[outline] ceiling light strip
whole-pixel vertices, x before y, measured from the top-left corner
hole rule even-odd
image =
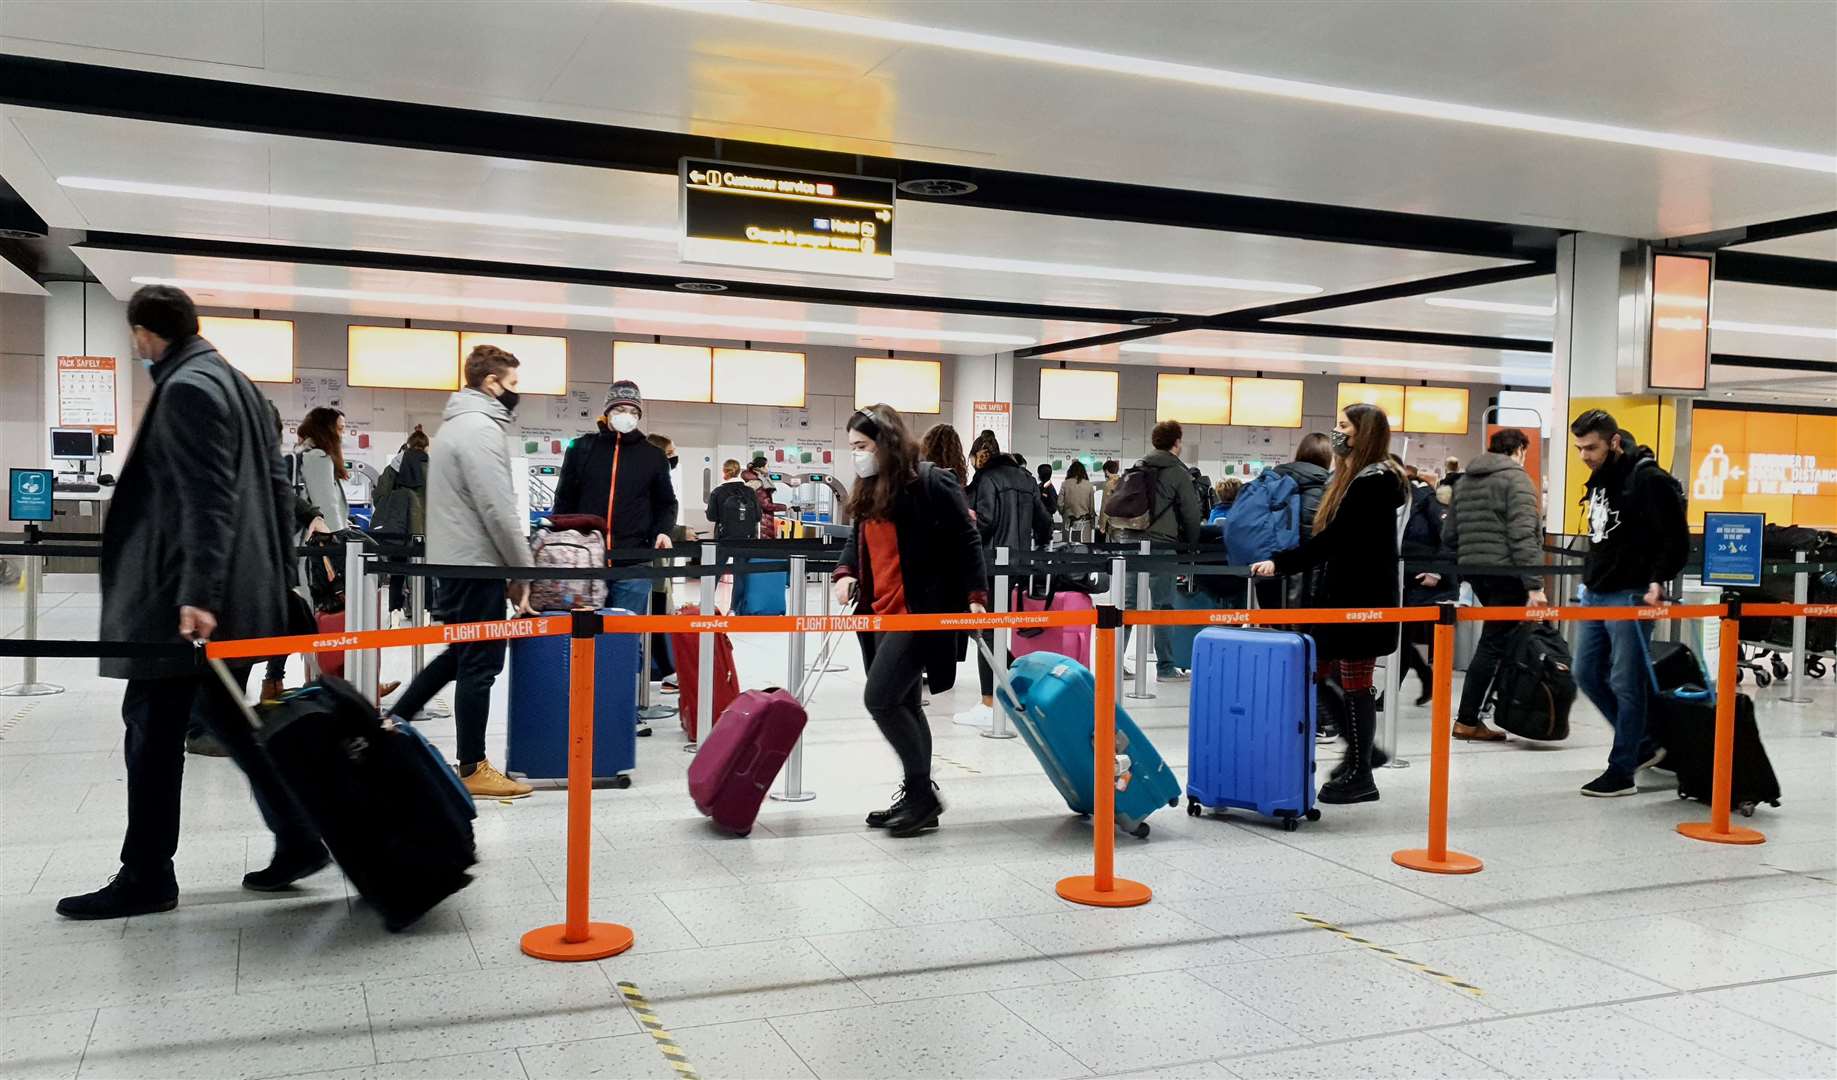
[[[1548,378],[1551,374],[1551,368],[1503,367],[1416,359],[1346,356],[1272,350],[1246,349],[1181,345],[1125,344],[1119,347],[1119,353],[1133,354],[1220,358],[1342,366],[1368,366],[1409,370],[1427,370],[1475,373],[1499,376],[1523,376]]]
[[[811,31],[837,33],[909,45],[929,46],[1008,59],[1039,62],[1105,73],[1417,117],[1567,137],[1826,173],[1837,173],[1837,156],[1477,106],[1260,75],[975,32],[948,29],[753,0],[643,0],[653,5],[701,15],[719,15]]]
[[[1555,300],[1546,305],[1523,304],[1455,298],[1432,297],[1424,299],[1424,303],[1433,306],[1448,308],[1530,316],[1546,317],[1553,316],[1556,310]]]
[[[501,298],[444,296],[436,294],[207,280],[142,275],[130,278],[135,285],[167,285],[189,290],[326,299],[420,307],[462,308],[575,316],[772,332],[802,332],[862,338],[989,345],[1020,346],[1034,344],[1036,339],[1018,335],[773,318],[581,304],[570,304]]]
[[[673,244],[680,238],[678,229],[375,202],[278,194],[255,191],[154,183],[111,177],[60,176],[57,183],[70,189],[254,207],[579,235],[600,236]],[[1325,290],[1309,284],[1080,264],[1071,264],[919,250],[901,250],[896,257],[897,264],[1039,276],[1293,295],[1315,295]]]
[[[1837,341],[1837,328],[1800,326],[1723,320],[1715,318],[1710,325],[1713,330],[1725,332],[1806,338]]]

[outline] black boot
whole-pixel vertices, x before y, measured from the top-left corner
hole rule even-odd
[[[242,882],[244,888],[254,891],[271,892],[282,890],[330,865],[330,857],[322,843],[316,840],[309,844],[278,847],[269,865],[263,869],[246,873]]]
[[[1372,753],[1375,734],[1376,710],[1372,690],[1347,692],[1346,717],[1350,747],[1349,759],[1345,771],[1329,780],[1319,791],[1316,801],[1328,804],[1345,804],[1374,801],[1379,798],[1372,771]]]
[[[892,804],[884,810],[871,811],[866,818],[866,824],[871,828],[881,829],[888,827],[888,821],[902,812],[912,799],[908,785],[902,784],[896,791]],[[934,794],[936,790],[936,783],[931,781],[930,786]]]
[[[905,801],[885,821],[884,826],[890,835],[897,838],[911,837],[938,828],[940,815],[944,807],[933,782],[909,780],[904,787]]]
[[[65,917],[80,920],[95,920],[119,918],[169,911],[176,907],[178,892],[176,881],[169,870],[161,877],[139,877],[125,867],[103,887],[95,892],[62,898],[56,905],[57,913]]]

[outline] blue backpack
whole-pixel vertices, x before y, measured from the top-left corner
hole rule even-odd
[[[1246,565],[1269,558],[1278,552],[1297,546],[1301,538],[1301,503],[1298,486],[1293,477],[1266,469],[1239,493],[1226,515],[1224,529],[1227,556],[1233,565]]]

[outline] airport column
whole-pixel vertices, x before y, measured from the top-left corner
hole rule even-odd
[[[976,434],[985,429],[995,430],[1003,450],[1011,450],[1014,436],[1015,378],[1016,360],[1011,352],[984,356],[959,356],[953,361],[950,394],[952,407],[950,422],[959,434],[967,451]]]
[[[92,472],[118,472],[132,438],[137,403],[151,394],[151,379],[132,355],[132,344],[125,319],[126,307],[98,283],[47,282],[44,327],[43,425],[36,457],[16,464],[48,463],[48,431],[68,418],[70,425],[95,427],[99,434],[115,434],[115,451],[101,455]],[[60,369],[82,373],[71,385],[72,397],[60,414]],[[61,531],[100,531],[99,519],[54,526]],[[59,358],[97,357],[90,368],[77,368]],[[113,400],[95,389],[113,382]]]

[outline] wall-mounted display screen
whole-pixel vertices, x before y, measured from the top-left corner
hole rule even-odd
[[[493,345],[518,357],[519,394],[564,395],[567,391],[568,351],[566,337],[463,331],[460,340],[461,362],[479,345]]]
[[[1707,255],[1653,254],[1650,323],[1649,387],[1656,390],[1702,390],[1706,387],[1710,353],[1711,276],[1712,262]]]
[[[1240,426],[1299,428],[1302,424],[1304,381],[1296,379],[1249,378],[1237,377],[1232,380],[1232,424]]]
[[[712,369],[711,348],[704,346],[661,344],[620,340],[613,343],[613,379],[635,381],[645,399],[704,403],[712,400]]]
[[[857,409],[876,403],[884,403],[902,412],[936,415],[941,410],[941,362],[926,360],[908,360],[880,357],[857,357],[855,373],[855,405]]]
[[[1428,434],[1465,434],[1469,428],[1469,392],[1466,388],[1406,386],[1402,430],[1406,432]]]
[[[1184,423],[1226,425],[1231,423],[1231,377],[1160,373],[1157,377],[1157,421],[1175,420]]]
[[[1715,407],[1712,403],[1698,402],[1692,410],[1690,468],[1686,481],[1688,521],[1693,528],[1701,528],[1705,511],[1764,512],[1768,522],[1826,529],[1837,528],[1837,414]]]
[[[347,383],[354,387],[387,388],[454,391],[460,387],[459,335],[457,331],[352,325],[348,327]]]
[[[199,316],[199,334],[211,342],[230,365],[243,372],[251,381],[267,383],[290,383],[294,380],[295,350],[294,322],[287,320],[216,316]]]
[[[802,407],[805,403],[805,357],[804,353],[722,348],[715,348],[712,353],[713,366],[712,383],[716,403],[792,407]]]
[[[1061,368],[1041,368],[1039,385],[1039,417],[1045,420],[1078,420],[1112,422],[1118,418],[1118,373],[1113,370]]]
[[[1343,411],[1347,405],[1358,403],[1374,405],[1382,410],[1394,428],[1400,428],[1404,414],[1405,395],[1403,385],[1342,382],[1338,384],[1336,409]]]

